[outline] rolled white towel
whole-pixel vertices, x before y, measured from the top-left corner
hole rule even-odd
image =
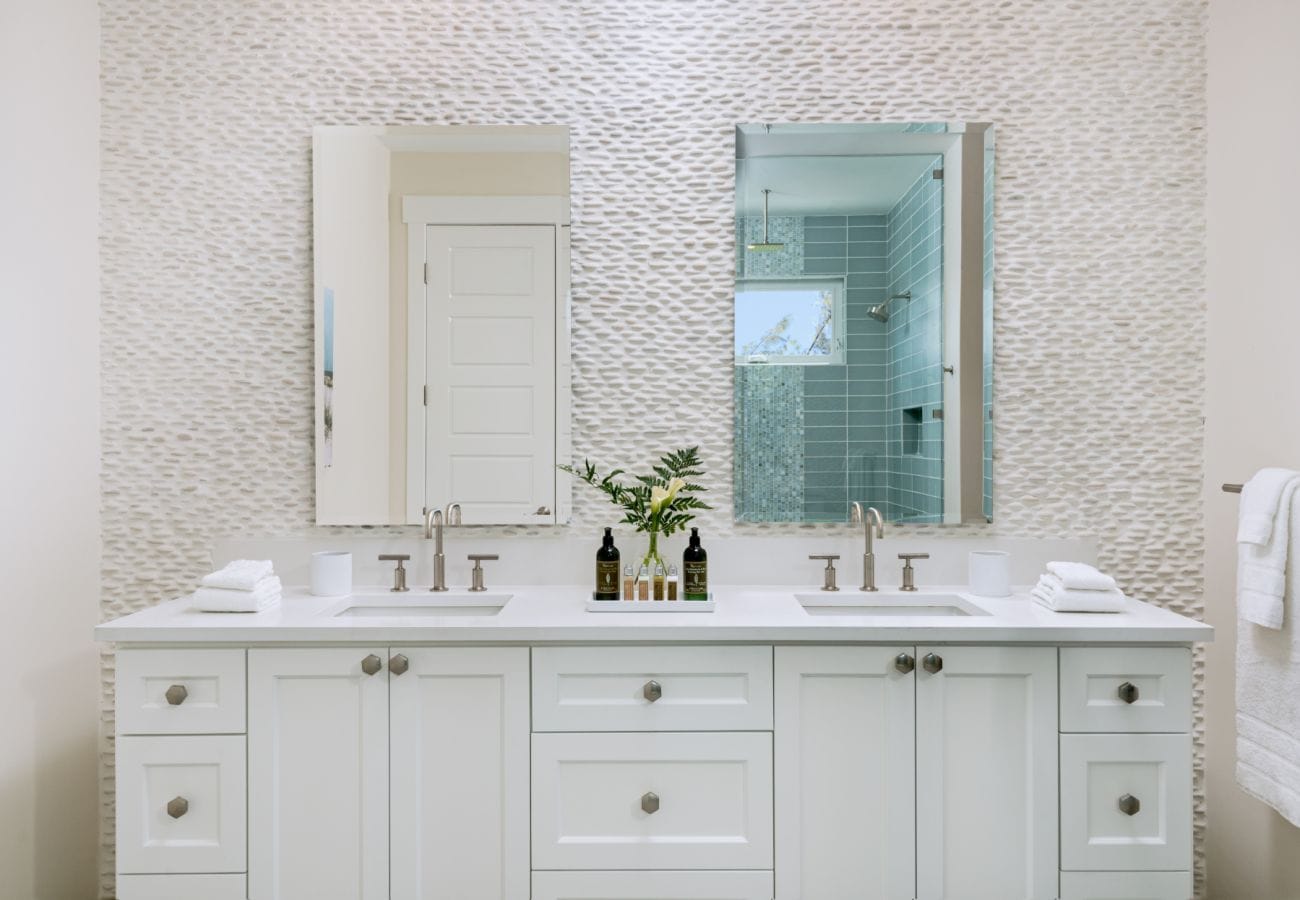
[[[1050,574],[1044,574],[1030,593],[1038,603],[1056,612],[1121,612],[1126,604],[1126,596],[1117,589],[1112,591],[1076,590],[1065,588],[1060,579]]]
[[[1105,591],[1117,590],[1118,586],[1114,578],[1085,563],[1052,561],[1047,563],[1048,572],[1060,579],[1065,589],[1074,590]]]
[[[252,590],[237,590],[222,588],[200,587],[193,595],[192,606],[201,612],[259,612],[271,608],[280,602],[282,594],[282,586],[279,578],[272,575],[259,580]]]
[[[252,591],[262,579],[273,575],[273,566],[271,560],[255,560],[239,559],[229,563],[221,569],[205,576],[199,582],[199,587]]]

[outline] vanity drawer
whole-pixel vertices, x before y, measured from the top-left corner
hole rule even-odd
[[[693,900],[771,900],[774,893],[772,872],[719,871],[598,872],[533,872],[531,900],[678,900],[687,896]]]
[[[1061,900],[1190,900],[1193,895],[1193,879],[1191,871],[1183,872],[1063,872],[1061,876]]]
[[[246,764],[245,739],[241,736],[189,736],[143,737],[118,737],[116,744],[116,832],[117,872],[124,874],[174,873],[243,873],[246,869]]]
[[[1191,736],[1186,734],[1077,734],[1060,736],[1061,820],[1061,869],[1074,871],[1139,870],[1179,871],[1192,868],[1192,801]]]
[[[773,862],[772,740],[768,733],[538,734],[533,737],[532,780],[532,848],[534,869],[771,869]]]
[[[1191,650],[1186,648],[1127,647],[1123,648],[1062,648],[1060,662],[1060,712],[1062,732],[1187,732],[1191,730],[1192,704]]]
[[[247,880],[244,874],[212,874],[168,875],[150,874],[146,875],[121,875],[117,877],[116,894],[117,900],[208,900],[247,900]]]
[[[650,647],[586,647],[538,648],[533,651],[533,729],[538,732],[750,730],[767,731],[772,729],[772,648],[768,646],[654,646]]]
[[[245,732],[245,651],[241,649],[197,649],[183,650],[121,649],[116,653],[116,717],[118,734],[236,734]]]

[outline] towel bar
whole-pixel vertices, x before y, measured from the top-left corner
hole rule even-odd
[[[1222,486],[1222,492],[1240,494],[1243,488],[1243,484],[1231,483],[1224,483]]]

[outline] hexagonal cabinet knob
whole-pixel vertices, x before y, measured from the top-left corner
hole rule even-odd
[[[396,654],[389,659],[389,670],[393,675],[400,676],[409,670],[409,658],[403,654]]]
[[[1117,692],[1118,697],[1126,704],[1131,704],[1138,700],[1140,696],[1140,692],[1137,686],[1130,682],[1126,681],[1118,687]]]
[[[895,657],[894,666],[899,673],[906,674],[911,673],[915,667],[915,660],[910,654],[904,653],[900,653]]]
[[[1118,799],[1118,807],[1120,811],[1129,816],[1133,816],[1140,811],[1141,807],[1140,801],[1135,797],[1126,793]]]
[[[168,815],[174,819],[178,819],[183,816],[188,812],[189,805],[186,799],[178,796],[168,802],[166,808]]]
[[[662,689],[661,684],[654,680],[649,680],[643,687],[642,693],[644,698],[651,703],[655,702],[662,697]]]
[[[640,803],[642,810],[648,814],[652,814],[658,811],[660,807],[660,798],[653,792],[647,792],[642,797]]]
[[[187,689],[184,685],[178,684],[173,684],[165,691],[165,697],[168,703],[173,706],[179,706],[187,699],[188,693]]]
[[[361,668],[364,673],[370,677],[382,670],[383,662],[378,655],[370,654],[365,657],[361,663]]]

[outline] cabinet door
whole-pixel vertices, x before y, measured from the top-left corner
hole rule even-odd
[[[328,649],[254,649],[249,651],[249,897],[253,900],[376,900],[388,897],[388,673],[373,666],[387,658],[383,647]]]
[[[1054,648],[922,647],[917,652],[917,864],[919,900],[1036,900],[1057,897],[1058,864],[1057,733],[1057,652]]]
[[[777,647],[775,661],[775,755],[776,895],[778,899],[867,900],[874,898],[913,898],[915,883],[915,679],[910,668],[914,647]]]
[[[393,900],[527,900],[529,893],[529,657],[527,648],[475,648],[397,649],[390,658],[391,748],[391,887]]]

